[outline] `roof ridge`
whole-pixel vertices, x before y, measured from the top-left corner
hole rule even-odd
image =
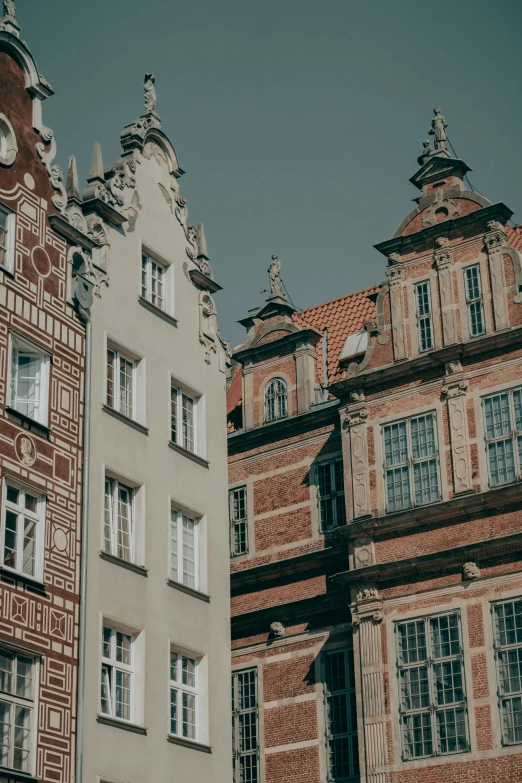
[[[374,290],[380,287],[380,283],[370,286],[370,287],[335,298],[314,306],[302,310],[295,313],[294,315],[299,316],[312,311],[327,306],[325,305],[333,304],[342,300],[351,298]]]

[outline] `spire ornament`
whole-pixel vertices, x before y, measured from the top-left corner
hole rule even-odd
[[[435,153],[443,152],[447,152],[447,136],[446,131],[447,123],[445,118],[441,113],[441,109],[437,106],[433,111],[434,115],[431,122],[431,126],[429,130],[429,135],[433,135],[434,139]]]
[[[286,301],[287,298],[284,290],[282,281],[280,276],[281,264],[276,253],[271,255],[272,262],[268,270],[270,286],[271,291],[269,298],[280,297]]]
[[[145,113],[154,112],[156,107],[157,97],[155,87],[155,76],[151,73],[146,73],[144,81],[145,107]]]
[[[3,0],[3,5],[4,15],[7,15],[14,19],[16,16],[16,5],[14,0]]]

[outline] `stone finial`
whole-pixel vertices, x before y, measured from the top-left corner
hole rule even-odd
[[[75,201],[79,204],[81,201],[76,159],[73,154],[70,158],[66,184],[67,201]]]
[[[280,276],[281,264],[276,253],[271,255],[272,262],[267,270],[269,275],[270,289],[270,298],[280,297],[286,301],[287,297],[283,287],[282,281]]]
[[[144,80],[144,96],[145,112],[154,112],[156,106],[157,98],[155,87],[155,76],[151,73],[146,73]]]
[[[13,20],[16,16],[16,5],[14,0],[3,0],[3,7],[4,15],[10,16]]]
[[[89,175],[87,180],[89,183],[98,181],[102,183],[105,183],[104,171],[100,144],[97,141],[94,145]]]
[[[205,233],[203,223],[199,222],[197,228],[197,258],[203,258],[209,260]]]
[[[463,578],[466,580],[470,580],[474,579],[479,578],[481,574],[480,569],[477,563],[473,561],[468,561],[463,566]]]
[[[446,151],[447,147],[447,137],[446,130],[447,124],[446,120],[442,114],[440,108],[436,107],[433,111],[434,115],[431,122],[431,126],[428,133],[434,137],[435,153],[439,152]]]
[[[278,621],[276,621],[271,623],[270,628],[270,636],[273,638],[284,638],[286,634],[286,630],[284,624]]]

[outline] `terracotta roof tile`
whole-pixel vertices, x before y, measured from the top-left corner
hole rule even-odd
[[[516,249],[522,253],[522,224],[518,224],[513,228],[507,228],[507,235],[509,243]]]

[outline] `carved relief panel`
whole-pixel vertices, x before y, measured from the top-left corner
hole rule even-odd
[[[395,361],[403,359],[407,357],[404,320],[403,299],[403,288],[402,284],[403,276],[403,270],[398,264],[398,257],[393,256],[389,258],[393,265],[389,267],[386,274],[389,280],[390,300],[392,329],[394,356]]]
[[[506,234],[503,226],[496,221],[488,221],[488,227],[491,232],[484,236],[484,241],[488,258],[492,292],[492,297],[495,326],[495,330],[501,330],[509,327],[509,323],[505,288],[503,255],[502,248],[506,241]]]
[[[451,374],[445,379],[442,391],[443,395],[447,400],[451,445],[454,486],[455,494],[473,490],[466,409],[466,395],[468,387],[468,381],[462,378],[460,362],[450,362],[447,366],[447,372]]]
[[[453,297],[452,272],[451,267],[453,259],[452,253],[448,248],[449,241],[446,237],[441,237],[436,240],[436,249],[434,254],[434,258],[438,273],[439,291],[441,306],[443,346],[455,343],[457,339],[454,304]]]
[[[357,407],[347,412],[344,421],[344,428],[347,432],[349,439],[349,451],[351,470],[352,489],[353,519],[371,514],[370,513],[369,472],[368,464],[367,427],[368,409],[360,404]],[[360,397],[364,398],[362,393],[355,393]]]

